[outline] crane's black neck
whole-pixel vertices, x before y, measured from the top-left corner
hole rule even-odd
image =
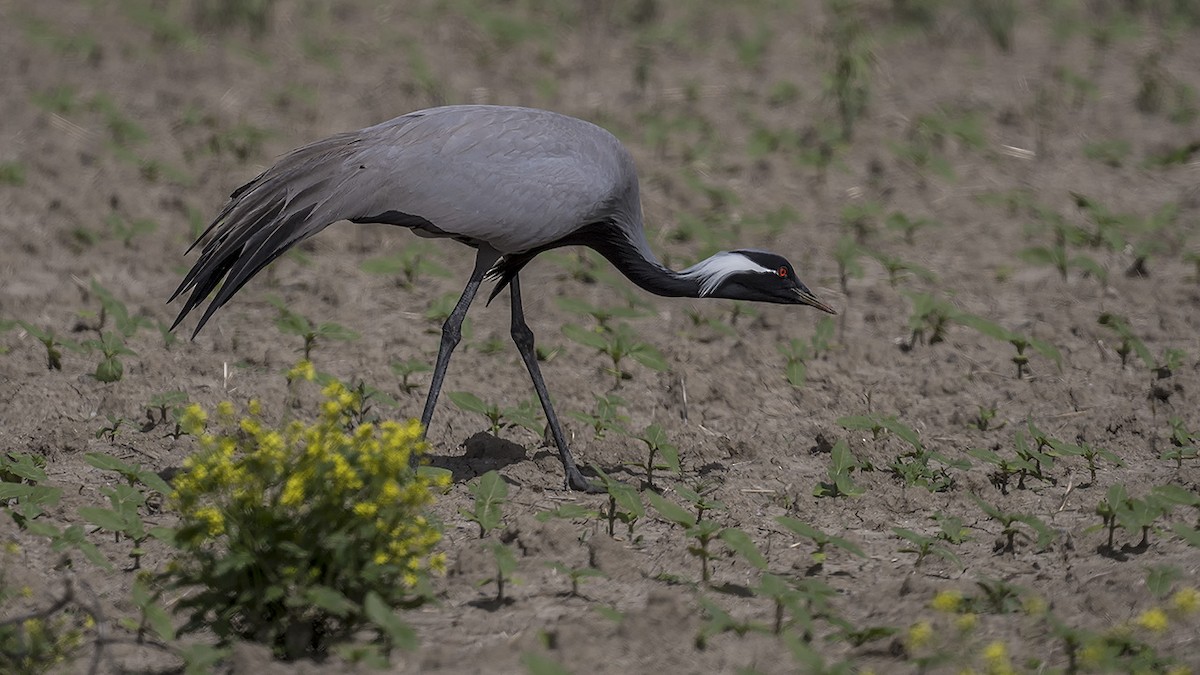
[[[598,252],[635,284],[648,292],[667,297],[701,297],[701,286],[698,278],[669,269],[661,264],[650,249],[639,228],[625,228],[610,221],[601,221],[580,228],[568,236],[555,240],[552,244],[518,254],[505,254],[489,274],[498,281],[488,299],[488,303],[535,257],[546,250],[573,245],[587,246]]]
[[[701,297],[701,288],[699,280],[668,268],[661,264],[650,249],[644,238],[634,242],[630,237],[631,233],[609,223],[599,223],[578,230],[579,243],[594,249],[603,256],[620,272],[645,291],[667,297]]]

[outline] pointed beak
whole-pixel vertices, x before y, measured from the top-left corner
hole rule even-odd
[[[808,305],[832,315],[837,315],[837,311],[817,298],[809,289],[801,287],[794,289],[799,304]]]

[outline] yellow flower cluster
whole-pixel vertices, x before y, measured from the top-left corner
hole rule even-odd
[[[309,425],[294,420],[279,430],[263,423],[258,402],[251,402],[248,416],[236,421],[232,405],[220,404],[215,417],[232,428],[225,433],[209,434],[207,414],[197,405],[190,405],[181,416],[180,427],[198,439],[201,451],[184,462],[184,471],[175,478],[172,500],[182,514],[181,535],[191,547],[202,547],[225,535],[230,541],[243,534],[261,538],[260,524],[268,522],[353,536],[354,548],[371,565],[388,568],[399,582],[414,587],[422,570],[444,570],[444,556],[431,553],[441,534],[420,512],[433,501],[433,489],[447,487],[448,475],[429,476],[415,469],[415,460],[427,450],[418,421],[354,424],[354,413],[362,408],[360,396],[336,381],[324,387],[319,419]],[[311,365],[302,363],[292,370],[297,377],[305,380]]]

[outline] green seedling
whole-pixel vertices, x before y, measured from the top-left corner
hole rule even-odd
[[[1142,168],[1166,168],[1188,164],[1194,155],[1200,152],[1200,140],[1172,147],[1162,152],[1147,156],[1142,163]]]
[[[1131,147],[1128,141],[1121,139],[1108,139],[1089,143],[1084,146],[1084,154],[1088,159],[1099,162],[1113,168],[1120,168],[1125,162],[1131,151]]]
[[[539,512],[535,517],[539,522],[545,522],[553,518],[558,518],[570,520],[589,520],[597,518],[603,515],[601,512],[578,504],[563,504],[552,510]]]
[[[581,582],[587,579],[605,576],[603,572],[592,567],[574,568],[555,561],[547,561],[546,566],[569,578],[571,586],[568,596],[573,597],[579,597],[579,587]]]
[[[1200,433],[1190,431],[1186,428],[1182,419],[1175,415],[1168,420],[1171,427],[1170,448],[1166,450],[1160,455],[1161,459],[1175,461],[1177,470],[1181,470],[1184,460],[1196,459],[1200,454]]]
[[[1017,378],[1022,379],[1029,361],[1026,351],[1031,347],[1040,354],[1054,361],[1060,371],[1062,367],[1061,354],[1057,348],[1047,342],[1034,338],[1020,335],[984,318],[975,315],[960,313],[954,318],[958,323],[973,328],[982,334],[1000,341],[1009,343],[1016,350],[1011,359],[1017,369]]]
[[[458,392],[450,392],[446,395],[456,406],[465,411],[477,413],[484,416],[488,420],[490,427],[490,433],[498,437],[502,429],[520,426],[540,435],[543,427],[537,417],[537,409],[531,401],[525,401],[516,407],[502,410],[497,404],[487,403],[470,392]]]
[[[615,524],[619,521],[626,525],[628,538],[633,539],[635,523],[645,516],[645,507],[637,490],[630,486],[615,480],[600,468],[593,466],[593,470],[599,476],[601,484],[608,496],[607,508],[599,514],[606,519],[608,526],[607,530],[610,537],[615,536]]]
[[[16,162],[0,162],[0,184],[18,187],[24,185],[26,177],[26,173],[24,165]]]
[[[1003,457],[993,450],[982,448],[971,448],[967,450],[967,454],[983,461],[996,467],[990,476],[991,482],[1003,495],[1007,495],[1012,477],[1020,476],[1021,480],[1019,486],[1022,490],[1024,486],[1024,477],[1035,470],[1033,463],[1020,458],[1012,459]]]
[[[169,425],[174,420],[174,429],[168,436],[176,439],[183,435],[178,420],[182,409],[188,402],[188,397],[186,393],[181,391],[170,391],[153,396],[144,407],[146,412],[146,422],[140,429],[144,434],[162,425]]]
[[[665,431],[658,424],[652,424],[644,429],[636,438],[644,443],[647,448],[647,455],[644,463],[632,463],[646,472],[646,486],[652,489],[655,487],[653,473],[655,469],[668,470],[680,475],[681,470],[678,447],[668,442]]]
[[[176,632],[171,617],[159,599],[159,593],[152,592],[146,580],[138,576],[134,580],[131,592],[131,598],[140,616],[136,620],[131,617],[122,617],[118,620],[120,625],[127,630],[136,634],[139,641],[151,636],[167,644],[176,638]]]
[[[140,484],[162,495],[169,495],[172,491],[170,485],[157,473],[138,464],[131,464],[112,456],[102,453],[93,452],[85,454],[85,461],[93,467],[118,474],[132,487]]]
[[[939,525],[939,530],[935,537],[940,540],[955,545],[961,544],[969,539],[968,530],[961,518],[939,512],[930,517]]]
[[[986,578],[978,579],[975,583],[980,592],[978,595],[967,596],[964,600],[963,609],[970,612],[985,614],[1009,614],[1021,611],[1023,606],[1022,595],[1026,590],[1005,580]]]
[[[20,529],[26,529],[33,520],[57,505],[61,499],[62,489],[41,484],[48,479],[45,470],[45,459],[39,456],[16,453],[0,453],[0,510],[8,512]]]
[[[939,557],[961,569],[965,568],[960,558],[945,546],[940,543],[942,539],[919,534],[909,529],[898,527],[892,527],[893,532],[909,544],[905,547],[898,550],[901,552],[914,553],[918,556],[913,566],[920,566],[922,562],[927,556],[932,555]]]
[[[154,233],[158,226],[154,221],[147,219],[141,219],[127,220],[115,213],[111,213],[105,220],[111,234],[128,249],[133,247],[134,239],[144,234]]]
[[[101,382],[110,383],[123,379],[124,367],[119,357],[129,355],[136,355],[135,351],[125,346],[124,339],[118,332],[104,332],[99,340],[88,340],[84,342],[84,346],[100,351],[102,355],[102,359],[97,365],[92,377]]]
[[[360,269],[368,273],[396,277],[400,286],[406,289],[412,289],[423,274],[430,274],[441,277],[449,277],[450,272],[430,259],[428,247],[420,246],[410,246],[395,255],[380,257],[369,259],[360,264]]]
[[[495,470],[483,474],[470,488],[475,500],[470,510],[460,509],[459,514],[477,524],[479,528],[479,535],[481,539],[485,537],[487,533],[501,524],[503,517],[502,508],[507,498],[508,490],[507,484]]]
[[[528,675],[570,675],[570,671],[565,668],[561,663],[547,656],[533,652],[527,652],[522,654],[521,661]]]
[[[1157,364],[1151,353],[1144,343],[1134,334],[1127,320],[1122,316],[1106,312],[1101,314],[1098,320],[1099,324],[1108,328],[1114,332],[1120,341],[1116,351],[1121,360],[1122,366],[1127,366],[1129,354],[1136,354],[1149,369],[1156,369]]]
[[[80,516],[99,528],[113,533],[115,541],[119,543],[123,536],[133,543],[128,557],[133,559],[132,570],[140,569],[140,560],[145,553],[143,543],[152,536],[167,540],[173,535],[171,529],[162,527],[147,528],[138,510],[146,506],[146,496],[142,491],[131,485],[118,485],[114,488],[101,487],[98,491],[109,499],[111,508],[83,506],[79,508]]]
[[[798,339],[792,339],[788,344],[781,344],[776,347],[786,360],[785,375],[790,385],[796,388],[802,388],[806,380],[807,368],[807,362],[828,351],[835,325],[831,317],[825,317],[818,323],[814,334],[807,343]]]
[[[599,329],[606,330],[611,328],[610,323],[615,319],[631,319],[646,316],[648,312],[643,307],[627,306],[599,307],[591,305],[583,301],[565,296],[561,296],[556,299],[559,307],[568,312],[592,317]]]
[[[1016,0],[971,0],[967,4],[968,11],[984,30],[997,47],[1006,52],[1011,52],[1013,48],[1013,36],[1018,14],[1018,8]]]
[[[740,638],[749,633],[768,633],[769,628],[749,619],[734,619],[733,615],[707,597],[700,596],[700,606],[707,620],[701,623],[700,632],[696,632],[696,649],[707,649],[709,640],[722,633],[732,633]]]
[[[731,632],[740,637],[752,632],[767,632],[769,628],[751,620],[737,619],[710,599],[700,595],[699,602],[707,619],[702,625],[695,639],[696,649],[707,649],[709,638],[727,632]]]
[[[918,342],[931,345],[944,341],[946,332],[951,322],[959,316],[959,311],[946,300],[927,293],[907,292],[912,302],[912,308],[909,319],[909,328],[911,332],[908,349],[913,349]]]
[[[1070,255],[1067,248],[1068,240],[1066,227],[1065,223],[1059,222],[1055,230],[1055,239],[1053,245],[1030,247],[1021,251],[1019,255],[1022,260],[1031,264],[1053,267],[1065,282],[1071,269],[1077,269],[1098,279],[1103,286],[1107,286],[1108,272],[1104,267],[1091,258],[1082,254]]]
[[[100,429],[95,433],[94,437],[98,439],[107,435],[110,443],[115,443],[116,435],[127,420],[121,416],[111,413],[107,413],[106,418],[108,425]]]
[[[864,271],[859,261],[860,256],[864,255],[864,251],[851,235],[843,235],[839,240],[833,252],[835,260],[838,266],[839,282],[843,295],[849,295],[848,284],[850,278],[862,278]]]
[[[594,395],[596,405],[591,413],[576,411],[569,413],[572,417],[583,422],[592,428],[596,439],[602,439],[608,431],[616,431],[620,433],[625,433],[625,425],[629,423],[629,417],[618,412],[620,408],[627,405],[623,399],[613,394],[603,395]]]
[[[694,505],[697,509],[697,514],[692,513],[654,492],[647,492],[646,496],[652,507],[662,516],[668,520],[685,528],[685,535],[695,541],[688,548],[688,552],[701,561],[702,582],[706,584],[710,581],[710,560],[714,557],[709,545],[715,539],[720,538],[728,542],[731,538],[738,547],[750,540],[733,535],[722,535],[725,529],[712,520],[706,520],[702,517],[705,511],[723,506],[718,502],[710,501],[694,491],[689,491],[691,497],[695,498]]]
[[[817,497],[849,497],[861,495],[866,491],[853,482],[852,475],[854,470],[863,468],[863,464],[852,454],[845,440],[839,440],[831,450],[831,464],[828,470],[829,481],[820,483],[814,488],[813,494]]]
[[[562,330],[565,335],[574,341],[597,350],[611,359],[612,365],[611,372],[619,385],[621,379],[627,379],[631,376],[621,368],[621,363],[627,356],[656,371],[668,371],[667,363],[658,350],[648,344],[641,342],[632,328],[627,324],[621,323],[611,330],[605,331],[588,330],[572,324],[565,325]]]
[[[44,331],[24,321],[17,321],[18,325],[29,334],[42,343],[45,347],[47,355],[47,370],[62,370],[62,352],[60,348],[65,348],[76,353],[84,351],[84,346],[70,340],[61,339],[51,330]]]
[[[823,89],[826,96],[834,101],[841,124],[841,138],[847,142],[852,138],[855,124],[866,112],[869,97],[870,73],[873,58],[867,28],[858,4],[849,0],[826,0],[826,9],[831,18],[823,35],[830,45],[831,67],[825,76]]]
[[[841,417],[836,421],[839,425],[848,430],[871,430],[873,440],[879,440],[886,432],[890,432],[917,449],[921,448],[919,436],[912,428],[902,423],[894,416],[887,416],[875,413],[867,415],[854,415]]]
[[[905,261],[897,257],[878,252],[874,252],[869,255],[877,260],[887,273],[890,285],[895,287],[902,275],[912,276],[931,283],[937,283],[937,276],[930,270],[917,264]]]
[[[998,430],[1004,427],[1008,423],[1002,422],[994,426],[993,423],[998,413],[996,407],[987,407],[980,405],[974,418],[968,422],[968,426],[972,427],[981,431]]]
[[[1149,534],[1154,522],[1159,518],[1169,513],[1175,503],[1172,492],[1154,492],[1141,499],[1135,499],[1129,496],[1124,486],[1119,484],[1110,487],[1105,496],[1097,505],[1095,511],[1102,519],[1103,527],[1107,529],[1107,539],[1106,548],[1112,551],[1115,529],[1119,527],[1132,535],[1140,533],[1140,541],[1132,548],[1143,551],[1149,544]]]
[[[829,548],[837,548],[859,557],[865,557],[865,553],[854,543],[846,539],[828,534],[800,520],[785,516],[775,517],[776,522],[788,529],[797,536],[810,540],[816,547],[812,555],[814,566],[809,570],[810,574],[820,570],[827,558]]]
[[[938,227],[942,223],[926,218],[911,218],[901,211],[893,211],[886,218],[884,223],[886,228],[892,230],[900,232],[908,245],[914,245],[916,232],[928,227]]]
[[[406,361],[393,361],[390,365],[392,372],[401,378],[400,386],[405,393],[409,393],[420,386],[410,381],[410,377],[417,373],[429,372],[431,368],[425,361],[416,359],[410,359]]]
[[[174,344],[178,342],[178,336],[171,329],[169,323],[161,321],[155,321],[154,324],[158,330],[163,341],[164,349],[169,350]]]
[[[349,341],[356,340],[360,337],[358,333],[336,323],[329,322],[315,324],[305,317],[287,308],[281,300],[272,299],[271,303],[279,310],[279,316],[276,321],[276,325],[281,332],[301,337],[304,343],[302,350],[304,360],[311,361],[311,353],[317,344],[319,340],[328,340]]]
[[[878,202],[868,200],[852,202],[843,207],[840,213],[840,222],[842,230],[848,234],[853,235],[855,243],[863,246],[869,239],[873,238],[878,228],[882,207]]]
[[[1015,543],[1018,536],[1027,539],[1032,539],[1017,525],[1024,525],[1033,531],[1036,536],[1036,546],[1039,551],[1045,550],[1053,540],[1053,533],[1045,523],[1035,516],[1029,514],[1011,513],[1005,513],[972,493],[971,498],[989,517],[999,522],[1002,527],[1001,535],[1004,539],[1004,544],[998,549],[1006,552],[1015,553]]]
[[[510,546],[501,542],[496,542],[489,548],[493,554],[495,569],[495,575],[479,582],[479,587],[491,583],[495,583],[497,591],[494,602],[499,606],[509,601],[505,595],[506,585],[518,583],[513,576],[517,566],[515,554]]]
[[[1014,440],[1017,457],[1033,467],[1030,470],[1019,473],[1018,488],[1023,490],[1026,476],[1030,476],[1052,484],[1057,482],[1046,473],[1053,467],[1056,455],[1052,450],[1048,438],[1029,421],[1027,426],[1030,434],[1037,445],[1031,445],[1023,432],[1018,430],[1015,435]]]
[[[212,134],[209,139],[208,150],[215,156],[231,156],[240,163],[246,163],[252,159],[262,156],[264,144],[273,134],[265,129],[246,123],[241,123]]]
[[[1103,460],[1118,467],[1125,465],[1116,454],[1106,449],[1097,447],[1085,442],[1080,442],[1076,444],[1063,442],[1057,439],[1048,439],[1049,445],[1058,456],[1075,456],[1082,457],[1087,463],[1089,474],[1089,484],[1095,484],[1097,469],[1099,460]]]

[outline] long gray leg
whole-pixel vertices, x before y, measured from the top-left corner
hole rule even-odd
[[[600,490],[584,478],[578,469],[568,446],[565,436],[552,405],[537,360],[534,342],[534,335],[525,322],[521,300],[519,278],[514,275],[509,284],[512,310],[511,335],[530,375],[546,416],[553,437],[558,449],[565,472],[565,483],[568,488],[582,491],[595,492]]]
[[[432,416],[446,373],[451,354],[461,339],[461,327],[470,305],[484,276],[500,255],[491,249],[480,248],[477,254],[474,269],[460,298],[443,325],[439,350],[421,419],[422,428],[427,432]]]

